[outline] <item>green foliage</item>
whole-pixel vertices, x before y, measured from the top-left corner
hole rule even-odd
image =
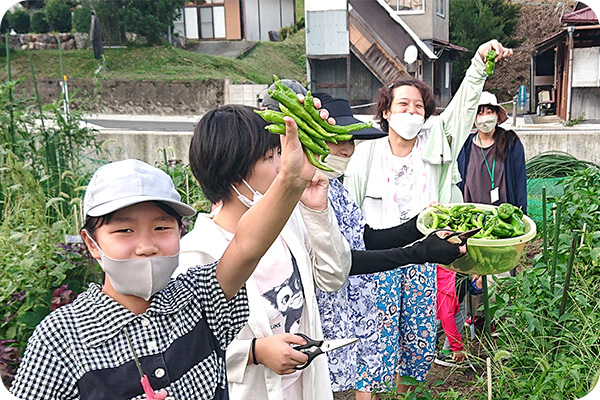
[[[504,45],[508,47],[518,47],[523,41],[514,37],[514,33],[519,20],[520,4],[503,0],[450,0],[449,7],[449,22],[450,42],[474,51],[482,44],[492,39],[497,39]],[[453,66],[453,91],[458,88],[472,57],[472,53],[464,54]]]
[[[70,8],[67,4],[65,0],[46,0],[46,7],[45,7],[48,24],[49,24],[53,31],[60,32],[70,32],[72,23],[71,18],[71,13]]]
[[[199,185],[193,175],[189,166],[183,164],[181,160],[168,158],[167,153],[167,149],[159,148],[157,151],[163,155],[163,161],[158,163],[157,167],[169,174],[177,190],[181,197],[182,201],[190,205],[199,212],[210,212],[210,202],[205,198]]]
[[[435,399],[442,400],[454,400],[458,399],[457,394],[452,390],[434,396],[429,388],[426,387],[426,382],[420,382],[411,377],[406,376],[401,378],[400,384],[403,385],[408,386],[408,391],[404,393],[398,391],[398,387],[394,384],[390,382],[386,382],[384,386],[384,392],[379,393],[379,398],[382,400],[431,400]],[[435,387],[442,385],[444,381],[436,381],[430,386]]]
[[[39,9],[44,7],[44,0],[28,0],[26,1],[21,1],[19,4],[28,10]]]
[[[77,32],[86,33],[90,33],[91,21],[91,10],[89,6],[85,5],[81,8],[76,8],[73,13],[73,27]]]
[[[560,199],[562,203],[562,217],[558,242],[552,244],[552,251],[557,251],[558,257],[556,280],[552,278],[550,266],[543,262],[541,253],[533,258],[533,267],[515,277],[504,279],[495,287],[496,313],[500,335],[496,344],[492,346],[492,352],[507,357],[496,357],[494,365],[494,399],[513,399],[517,398],[540,399],[582,398],[593,386],[597,372],[600,368],[600,338],[597,333],[600,329],[600,233],[600,172],[596,167],[577,171],[563,181],[565,189],[564,194]],[[582,233],[585,224],[585,234],[576,249],[570,287],[566,295],[566,310],[559,318],[568,259],[572,240],[571,230]],[[551,225],[548,232],[553,232],[555,228]]]
[[[260,42],[250,53],[239,59],[195,53],[169,46],[161,47],[132,47],[116,49],[105,49],[106,68],[102,72],[102,79],[129,79],[136,80],[151,79],[168,81],[175,80],[197,80],[206,81],[228,77],[235,83],[259,83],[272,84],[272,73],[301,82],[306,82],[304,31],[300,31],[283,42]],[[94,76],[94,72],[98,67],[98,62],[89,50],[74,50],[63,53],[64,70],[69,71],[69,78]],[[60,68],[58,61],[58,50],[40,50],[30,53],[39,77],[55,78]],[[30,78],[30,68],[27,52],[17,52],[11,59],[12,77]],[[6,78],[6,68],[1,68],[0,79]]]
[[[17,33],[28,33],[30,28],[30,17],[28,12],[24,10],[16,10],[8,16],[9,20],[10,27]]]
[[[0,338],[16,340],[21,349],[37,323],[50,312],[51,299],[54,304],[62,304],[64,297],[52,300],[54,291],[66,284],[69,290],[80,291],[88,282],[100,280],[99,267],[88,259],[82,250],[68,246],[58,247],[67,234],[77,234],[81,225],[81,198],[92,171],[101,162],[97,159],[100,147],[94,136],[95,132],[83,125],[81,113],[73,112],[66,118],[59,102],[43,105],[41,115],[35,100],[17,93],[19,81],[0,83],[0,255]]]
[[[0,33],[2,34],[6,33],[10,31],[10,23],[9,23],[11,12],[7,11],[2,18],[1,22],[0,23]]]
[[[125,31],[136,33],[146,38],[150,45],[155,45],[161,43],[167,32],[168,27],[173,28],[173,21],[179,16],[181,9],[185,4],[185,0],[121,0],[121,7],[119,14]]]
[[[46,33],[50,31],[50,27],[47,21],[46,17],[46,13],[42,10],[38,10],[33,13],[31,17],[30,26],[31,24],[31,30],[35,33]]]
[[[121,7],[120,1],[90,0],[90,5],[95,11],[101,26],[103,41],[105,45],[119,45],[123,43],[125,38],[124,32],[119,15],[120,5]]]
[[[568,120],[563,123],[564,126],[571,127],[580,123],[585,119],[585,112],[581,112],[583,113],[578,117],[577,118]]]

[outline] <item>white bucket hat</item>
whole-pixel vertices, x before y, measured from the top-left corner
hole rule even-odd
[[[502,106],[498,104],[496,96],[489,92],[485,91],[481,93],[479,102],[477,107],[484,105],[489,105],[494,106],[498,108],[498,126],[504,122],[508,119],[506,110]]]
[[[87,187],[84,198],[84,213],[86,218],[103,216],[128,206],[147,201],[156,201],[164,203],[171,207],[181,216],[191,216],[195,214],[195,210],[181,201],[181,197],[175,188],[170,176],[163,171],[139,160],[129,159],[107,164],[99,168],[92,177]]]

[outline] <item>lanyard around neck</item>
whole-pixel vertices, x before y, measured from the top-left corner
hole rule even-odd
[[[491,179],[491,189],[495,188],[494,182],[495,168],[495,157],[493,160],[492,167],[491,171],[484,151],[484,150],[481,144],[481,141],[478,132],[477,137],[484,159],[485,164],[489,175]]]

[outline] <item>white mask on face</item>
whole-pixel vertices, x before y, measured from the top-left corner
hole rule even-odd
[[[335,170],[335,172],[323,171],[323,172],[327,177],[329,179],[336,179],[343,175],[344,175],[347,166],[349,161],[350,161],[350,157],[345,157],[333,155],[329,154],[326,159],[326,165]]]
[[[260,192],[256,191],[243,179],[242,180],[242,181],[246,186],[253,194],[253,198],[252,200],[240,193],[237,189],[237,188],[232,185],[231,186],[238,195],[238,198],[242,204],[246,205],[249,209],[250,208],[259,201],[262,196],[263,196]]]
[[[498,120],[498,116],[495,114],[489,114],[487,115],[481,115],[476,118],[475,125],[479,131],[484,133],[488,133],[492,132],[495,128],[497,124]]]
[[[413,114],[407,113],[395,113],[390,116],[389,125],[393,131],[401,137],[406,140],[411,140],[415,138],[423,126],[425,121],[423,116],[417,113]]]
[[[109,278],[114,289],[118,292],[125,295],[132,295],[148,300],[156,293],[166,287],[173,273],[178,265],[178,260],[179,252],[172,256],[159,256],[138,258],[121,260],[114,259],[106,255],[88,233],[88,235],[98,250],[101,258],[97,260],[100,265]]]

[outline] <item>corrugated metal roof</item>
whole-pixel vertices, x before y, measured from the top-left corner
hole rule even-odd
[[[587,7],[565,15],[561,18],[561,22],[569,24],[570,23],[583,23],[598,24],[599,21],[598,18],[594,12],[591,7]]]

